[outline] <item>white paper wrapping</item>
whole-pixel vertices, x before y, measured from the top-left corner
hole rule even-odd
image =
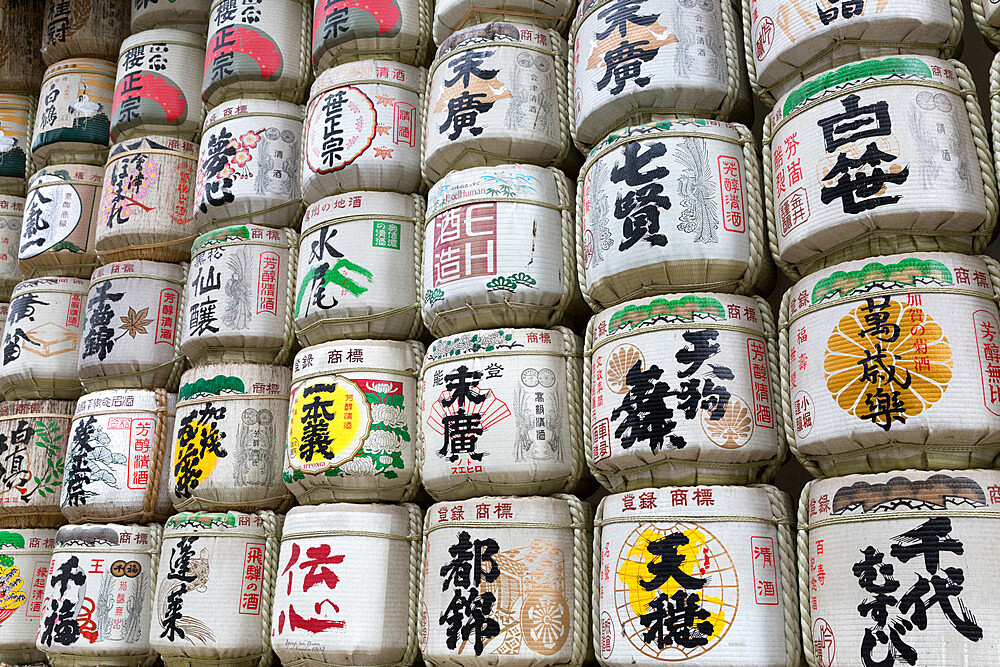
[[[227,361],[246,361],[281,364],[286,360],[293,342],[292,307],[298,236],[293,229],[275,229],[252,225],[229,226],[203,234],[195,241],[185,289],[180,348],[192,363]]]
[[[553,326],[575,318],[582,309],[575,279],[576,259],[573,250],[572,187],[558,169],[519,164],[467,169],[450,173],[430,189],[423,240],[422,311],[425,324],[437,336],[451,335],[471,329],[504,326]]]
[[[27,178],[34,172],[34,165],[30,153],[34,119],[33,115],[37,106],[37,98],[25,95],[0,94],[0,131],[3,137],[0,141],[0,192],[20,196],[24,195]]]
[[[17,529],[13,530],[0,530],[0,578],[4,583],[0,599],[0,660],[6,663],[21,664],[44,661],[45,655],[34,646],[42,611],[42,607],[56,531],[41,529]]]
[[[0,296],[9,299],[12,289],[21,279],[18,257],[20,236],[23,219],[25,198],[17,196],[0,194]]]
[[[479,497],[460,502],[437,503],[429,508],[425,519],[420,624],[420,645],[424,660],[433,667],[462,664],[478,667],[488,665],[581,665],[590,652],[590,575],[591,509],[572,496],[561,495],[554,497]]]
[[[285,367],[256,364],[234,363],[203,365],[189,370],[182,376],[173,435],[171,497],[177,511],[200,510],[237,510],[278,509],[286,506],[292,497],[281,479],[283,454],[286,442],[286,430],[291,370]]]
[[[75,523],[98,521],[134,521],[144,523],[154,520],[161,521],[174,512],[167,489],[170,481],[170,438],[173,432],[177,396],[161,390],[120,389],[90,392],[79,399],[68,440],[60,504],[63,515]]]
[[[347,0],[313,0],[312,39],[312,62],[314,70],[319,73],[339,63],[374,58],[386,58],[413,65],[422,65],[426,61],[431,41],[431,16],[434,5],[430,0],[398,0],[391,2],[372,0],[368,2],[354,3]]]
[[[88,391],[112,388],[166,388],[175,390],[185,362],[177,347],[177,324],[181,310],[181,297],[184,288],[183,267],[173,264],[141,260],[107,264],[96,269],[91,278],[79,351],[78,368],[81,381]]]
[[[751,116],[751,99],[742,51],[742,43],[736,7],[729,0],[639,0],[586,0],[579,4],[570,34],[571,53],[570,66],[574,99],[574,117],[570,127],[575,141],[589,148],[611,132],[627,125],[671,117],[694,117],[744,121]]]
[[[256,515],[239,512],[182,512],[168,519],[165,525],[150,632],[150,644],[169,667],[189,667],[216,662],[237,667],[255,667],[270,663],[269,636],[271,609],[277,573],[280,518],[268,511]]]
[[[156,561],[159,557],[162,527],[157,524],[146,526],[109,523],[66,526],[58,531],[49,571],[36,645],[53,664],[95,667],[106,665],[139,666],[153,663],[156,659],[149,646],[150,600],[156,585]]]
[[[422,196],[386,192],[358,191],[322,199],[308,208],[303,219],[299,251],[294,310],[296,336],[302,345],[316,344],[339,338],[379,338],[408,339],[417,338],[421,330],[420,303],[418,276],[422,251],[424,204]]]
[[[323,72],[313,85],[305,119],[304,139],[305,143],[302,165],[302,196],[307,205],[327,196],[357,190],[384,190],[407,194],[417,191],[421,184],[420,170],[424,119],[421,103],[426,75],[425,69],[387,60],[369,60],[339,65]]]
[[[988,664],[996,658],[992,640],[998,630],[998,620],[990,611],[996,598],[992,568],[980,566],[991,559],[1000,535],[996,522],[1000,493],[1000,475],[994,470],[947,470],[936,473],[906,470],[875,475],[854,475],[810,482],[801,495],[798,518],[798,573],[804,649],[809,663],[823,667],[871,664],[892,659],[897,664]]]
[[[676,663],[723,667],[743,663],[752,654],[752,664],[762,667],[797,667],[800,663],[799,617],[789,496],[772,486],[758,485],[750,487],[710,486],[649,488],[609,496],[600,503],[595,521],[594,592],[595,651],[602,667],[644,666]]]
[[[435,42],[440,45],[456,31],[468,26],[496,21],[513,21],[534,25],[544,29],[553,29],[561,34],[565,34],[574,11],[574,3],[569,0],[443,0],[434,4],[434,23],[433,30]]]
[[[769,227],[772,249],[779,264],[793,279],[837,262],[916,249],[981,253],[992,236],[996,215],[996,185],[975,88],[964,64],[927,57],[905,56],[866,60],[818,75],[783,96],[765,122],[763,144]]]
[[[996,334],[1000,327],[992,275],[998,275],[994,259],[945,253],[918,253],[879,257],[847,263],[815,273],[793,286],[785,295],[781,310],[782,388],[786,427],[799,459],[817,476],[883,471],[902,467],[925,468],[989,466],[1000,450],[1000,380],[994,379]]]
[[[418,418],[418,376],[424,353],[424,346],[417,342],[361,340],[333,342],[305,348],[297,354],[294,362],[288,420],[288,444],[285,450],[283,479],[301,504],[313,504],[338,500],[369,502],[399,502],[412,499],[419,490],[420,462],[417,458]]]
[[[275,653],[286,664],[359,664],[375,666],[410,665],[416,659],[422,512],[416,505],[336,504],[292,508],[285,520],[270,635]],[[324,576],[312,576],[309,568],[321,566]]]
[[[568,154],[570,146],[565,56],[566,44],[556,31],[519,23],[493,22],[461,29],[441,44],[429,72],[425,104],[426,128],[424,139],[423,171],[426,181],[435,182],[451,170],[523,161],[544,166],[561,164]]]
[[[422,482],[429,494],[437,500],[463,499],[483,493],[520,495],[543,494],[574,490],[583,473],[583,454],[579,446],[582,408],[578,389],[581,383],[581,341],[569,330],[562,327],[550,330],[536,329],[481,330],[435,341],[428,349],[421,372],[421,422]]]
[[[14,289],[8,316],[4,326],[2,357],[0,361],[0,392],[8,399],[37,398],[77,398],[82,390],[77,371],[77,346],[82,329],[88,281],[76,278],[39,278],[19,283]]]
[[[703,120],[659,121],[614,132],[593,148],[579,175],[577,209],[577,253],[584,263],[579,272],[582,292],[598,305],[606,308],[630,299],[681,290],[764,293],[773,277],[767,254],[756,145],[748,128],[742,125]]]
[[[131,29],[133,33],[156,28],[167,27],[186,30],[205,36],[209,17],[210,5],[203,0],[132,0],[131,23]]]
[[[744,484],[771,479],[785,458],[786,448],[773,392],[778,382],[774,323],[767,303],[761,299],[712,293],[666,295],[629,302],[596,315],[588,325],[583,398],[590,411],[585,427],[585,445],[591,472],[611,492],[672,484]]]

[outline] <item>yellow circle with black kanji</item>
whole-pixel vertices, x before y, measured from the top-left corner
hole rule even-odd
[[[886,430],[894,423],[901,423],[931,407],[942,398],[952,378],[952,351],[942,328],[919,306],[883,297],[874,297],[863,302],[841,318],[828,339],[824,366],[827,387],[832,397],[843,410],[864,421],[872,421]]]
[[[293,389],[290,405],[289,434],[289,457],[292,468],[305,472],[317,472],[338,466],[352,459],[361,449],[371,427],[371,413],[366,395],[354,381],[334,374],[312,379]]]

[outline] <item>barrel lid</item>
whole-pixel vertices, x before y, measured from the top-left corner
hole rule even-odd
[[[149,526],[129,524],[106,523],[108,524],[92,524],[70,525],[59,528],[56,537],[55,550],[72,552],[76,548],[106,548],[114,550],[141,552],[149,551],[149,543],[153,529]]]
[[[219,363],[197,366],[188,370],[182,375],[178,395],[178,402],[201,399],[209,399],[219,396],[237,396],[244,395],[250,398],[257,396],[265,397],[282,396],[288,399],[291,374],[291,369],[284,366],[248,363]]]
[[[312,377],[340,372],[350,372],[354,370],[375,370],[415,375],[418,371],[424,347],[419,343],[407,341],[375,340],[342,340],[325,343],[304,348],[294,357],[292,383]]]
[[[0,402],[0,418],[5,417],[22,415],[29,416],[45,414],[55,415],[57,414],[66,419],[71,419],[75,408],[76,401],[68,401],[53,399],[26,399],[22,400]]]
[[[154,390],[127,388],[129,389],[113,389],[97,391],[85,394],[77,401],[74,419],[99,412],[118,411],[122,414],[127,414],[131,412],[144,412],[155,413],[158,408],[156,394]],[[168,414],[172,414],[177,400],[177,394],[167,393],[165,408]]]
[[[204,53],[206,46],[205,36],[194,32],[170,28],[156,28],[135,33],[126,38],[122,43],[119,52],[119,58],[129,50],[138,46],[158,43],[177,44],[197,48]]]
[[[297,242],[297,234],[288,228],[280,229],[251,224],[224,227],[204,233],[196,238],[191,249],[192,256],[209,249],[221,246],[246,244],[284,248],[291,248],[293,241]]]
[[[600,505],[595,523],[599,527],[616,523],[676,520],[715,520],[725,519],[735,522],[758,520],[777,523],[779,519],[788,519],[782,510],[785,504],[777,505],[772,501],[779,498],[787,504],[787,496],[773,487],[759,486],[697,486],[646,488],[607,496]],[[776,517],[776,508],[782,516]]]
[[[555,56],[559,55],[564,48],[564,41],[558,37],[556,42],[549,38],[556,34],[533,25],[500,21],[494,21],[464,28],[455,32],[442,42],[436,53],[433,68],[452,51],[469,45],[482,46],[492,45],[509,46],[530,46],[536,50],[544,50]]]
[[[131,278],[161,280],[179,284],[183,284],[183,267],[177,264],[166,263],[149,260],[129,260],[106,264],[95,269],[91,277],[91,287],[97,281]]]
[[[366,60],[344,63],[332,67],[322,72],[315,80],[310,91],[311,98],[336,87],[353,84],[368,84],[377,83],[398,86],[421,94],[421,68],[390,60],[378,60]]]
[[[379,533],[405,538],[410,536],[409,518],[412,511],[419,513],[419,508],[411,504],[394,505],[382,504],[328,503],[319,505],[299,506],[292,509],[287,513],[282,533],[282,540],[312,537],[323,538],[331,536],[366,536],[377,537]]]
[[[15,554],[19,552],[44,550],[49,551],[54,548],[56,533],[56,529],[0,529],[0,553]]]
[[[224,102],[213,108],[206,115],[204,129],[207,130],[214,125],[224,121],[232,121],[244,118],[252,118],[261,116],[282,117],[298,122],[302,121],[304,117],[304,110],[302,106],[278,100],[247,98],[242,98]]]
[[[197,143],[163,135],[150,135],[142,137],[123,141],[112,146],[109,152],[108,165],[113,161],[127,154],[135,152],[167,151],[177,154],[181,157],[196,161],[198,157],[199,147]]]
[[[88,292],[89,281],[85,279],[65,277],[43,277],[23,281],[15,286],[12,293],[12,300],[26,293],[35,292],[49,292],[78,294],[84,295]]]
[[[568,185],[562,174],[556,170],[528,164],[506,164],[498,166],[486,166],[450,171],[428,191],[428,206],[425,218],[429,221],[447,209],[468,203],[484,201],[516,201],[522,203],[561,207],[558,178],[564,178],[563,187],[568,191]]]
[[[416,219],[418,212],[417,198],[412,195],[378,191],[354,191],[323,198],[308,207],[305,212],[301,226],[303,237],[314,229],[344,218],[354,219],[360,217],[367,219],[374,219],[388,215]]]
[[[692,132],[697,132],[699,136],[712,135],[731,142],[742,142],[740,130],[746,131],[744,136],[750,136],[748,129],[741,124],[712,120],[689,118],[688,119],[662,120],[627,127],[614,131],[592,148],[588,154],[585,169],[597,158],[599,153],[603,154],[609,146],[638,140],[668,137],[672,135],[685,136]]]
[[[266,529],[262,517],[258,515],[235,511],[224,512],[182,512],[172,515],[165,523],[163,536],[165,540],[183,535],[198,534],[211,534],[215,536],[224,537],[228,533],[235,537],[266,536]]]
[[[88,73],[103,75],[114,79],[117,72],[117,63],[95,58],[69,58],[55,63],[46,69],[43,79],[43,84],[53,77],[67,74]]]
[[[589,521],[586,525],[574,520],[569,501],[563,498],[534,496],[522,497],[500,496],[486,496],[460,501],[436,502],[427,511],[427,533],[453,526],[457,529],[496,528],[508,523],[511,528],[523,527],[538,532],[549,530],[570,530],[576,528],[589,528]]]
[[[103,165],[96,165],[68,163],[51,165],[38,170],[29,178],[28,191],[41,187],[58,186],[60,180],[76,184],[85,184],[100,188],[102,186],[105,169]]]
[[[572,331],[559,327],[553,329],[519,328],[478,330],[438,339],[429,346],[425,358],[425,365],[436,361],[473,357],[497,353],[516,355],[520,352],[535,354],[542,353],[562,355],[579,343]]]

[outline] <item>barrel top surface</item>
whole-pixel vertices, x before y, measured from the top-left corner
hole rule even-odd
[[[166,150],[180,157],[192,160],[198,160],[199,143],[161,135],[148,135],[142,137],[130,139],[114,144],[109,151],[108,164],[126,154],[134,152],[143,152],[155,150]]]
[[[178,397],[179,402],[222,395],[245,395],[250,399],[256,396],[274,397],[284,395],[286,401],[291,377],[291,369],[287,367],[262,364],[244,363],[217,363],[197,366],[188,370],[182,375]],[[261,387],[256,385],[269,385]]]
[[[357,532],[383,532],[403,537],[409,535],[409,518],[411,510],[415,506],[410,504],[396,505],[383,504],[327,503],[328,504],[298,506],[288,511],[281,535],[284,540],[309,537],[324,538],[324,531],[334,534]]]
[[[123,414],[134,412],[154,412],[158,410],[156,390],[127,388],[101,390],[84,394],[77,402],[75,418],[98,413],[107,413],[111,411]],[[176,402],[176,394],[166,394],[167,403],[163,406],[171,413],[173,406]]]
[[[408,341],[362,339],[333,341],[304,348],[296,354],[293,364],[292,383],[325,373],[350,372],[355,368],[362,369],[369,369],[374,365],[387,372],[412,373],[420,360],[414,360],[414,344]],[[423,349],[418,343],[417,350]]]
[[[91,277],[92,282],[101,279],[125,279],[129,278],[152,279],[159,279],[179,284],[183,279],[183,267],[177,264],[147,260],[127,260],[103,265],[95,269]]]
[[[724,518],[737,522],[758,519],[770,520],[775,518],[775,510],[767,490],[760,486],[698,486],[648,488],[608,495],[601,503],[596,521],[598,525],[635,521],[709,518],[713,519]]]
[[[561,172],[530,164],[505,164],[497,166],[473,167],[449,172],[431,187],[427,196],[428,203],[426,217],[429,221],[444,209],[471,201],[516,199],[523,204],[539,203],[553,205],[560,205],[558,182]]]
[[[43,80],[43,84],[52,77],[81,72],[100,74],[111,77],[115,77],[117,70],[117,64],[111,61],[92,58],[70,58],[58,62],[52,65],[47,68]]]
[[[310,91],[310,97],[314,97],[326,91],[340,86],[360,83],[369,84],[373,83],[386,84],[403,87],[413,91],[422,93],[420,86],[422,68],[390,60],[376,59],[344,63],[332,67],[322,72],[315,80]]]
[[[590,527],[581,525],[574,526],[570,505],[566,500],[554,497],[531,496],[527,497],[485,496],[459,501],[447,501],[434,504],[427,510],[429,538],[433,530],[448,528],[450,524],[457,529],[466,529],[502,527],[504,523],[511,524],[512,528],[521,527],[533,530],[557,530]],[[530,524],[523,527],[517,524]]]
[[[153,530],[150,526],[130,524],[106,523],[104,524],[88,524],[63,526],[57,531],[55,550],[63,552],[73,552],[74,548],[104,548],[142,552],[150,551],[149,540]]]
[[[11,555],[15,555],[19,552],[42,549],[51,551],[55,544],[56,529],[24,528],[9,528],[0,530],[0,553]]]
[[[455,32],[442,42],[435,53],[435,68],[441,60],[448,58],[450,53],[460,48],[472,45],[477,46],[530,46],[536,49],[548,52],[553,55],[558,55],[563,40],[557,37],[558,42],[551,40],[549,31],[534,25],[504,21],[494,21],[464,28]]]
[[[206,512],[182,512],[175,514],[168,519],[164,525],[163,539],[168,539],[193,533],[208,534],[219,537],[224,537],[228,534],[238,537],[246,537],[250,536],[261,537],[267,535],[263,519],[258,515],[235,511],[219,512]]]
[[[491,329],[474,331],[438,339],[428,347],[424,363],[466,357],[484,356],[494,353],[516,354],[520,351],[543,352],[558,355],[564,353],[566,340],[576,338],[569,330],[553,329],[509,328],[511,329]]]
[[[227,101],[216,106],[207,113],[204,126],[205,130],[221,122],[231,122],[237,120],[262,116],[282,116],[300,122],[304,116],[304,110],[302,106],[283,101],[277,100],[247,98]]]
[[[323,198],[308,207],[303,217],[301,230],[303,237],[316,229],[329,223],[348,218],[354,219],[360,216],[366,219],[375,219],[387,215],[396,215],[406,217],[415,217],[417,212],[417,202],[412,195],[391,192],[373,191],[353,191]]]
[[[251,224],[229,226],[203,233],[195,239],[191,251],[193,256],[204,251],[220,246],[231,244],[246,244],[287,248],[292,246],[283,230]]]
[[[696,133],[700,136],[713,137],[734,142],[742,142],[740,130],[744,130],[749,137],[749,130],[741,124],[713,120],[697,119],[678,119],[657,121],[633,126],[629,126],[613,132],[596,144],[587,154],[584,170],[588,169],[612,145],[620,145],[625,142],[675,137],[680,138]]]
[[[86,294],[89,287],[89,281],[81,278],[55,277],[42,277],[24,281],[15,286],[12,295],[12,299],[26,293],[38,291],[64,292],[72,294]]]
[[[129,50],[137,46],[158,43],[178,44],[195,48],[205,51],[205,39],[199,34],[189,31],[165,27],[146,30],[135,33],[126,38],[122,43],[119,54],[123,55]]]

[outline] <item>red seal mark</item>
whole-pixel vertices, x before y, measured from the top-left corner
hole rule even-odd
[[[803,438],[808,436],[812,429],[814,424],[814,409],[815,405],[810,395],[805,391],[800,390],[795,395],[793,402],[793,414],[795,425],[795,431],[796,437]]]
[[[605,659],[609,659],[613,651],[614,645],[614,632],[612,620],[610,614],[605,610],[601,615],[600,635],[601,645],[601,657]]]
[[[774,40],[775,29],[773,20],[769,17],[765,16],[762,20],[758,31],[755,46],[755,56],[758,61],[763,60],[769,52]]]
[[[821,667],[831,667],[835,657],[835,637],[831,626],[822,618],[817,618],[814,622],[812,631],[813,649],[817,664]]]

